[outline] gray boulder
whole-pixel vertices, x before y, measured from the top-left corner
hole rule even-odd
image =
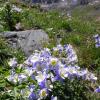
[[[33,51],[34,50],[38,49],[42,49],[43,45],[43,43],[48,43],[49,39],[48,35],[42,30],[27,30],[25,31],[20,31],[16,32],[18,31],[14,32],[4,32],[3,35],[8,41],[8,43],[12,46],[10,47],[17,48],[21,48],[21,49],[25,54],[27,56],[31,55]]]

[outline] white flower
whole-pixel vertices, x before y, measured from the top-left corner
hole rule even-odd
[[[61,77],[61,78],[66,79],[64,78],[68,77],[68,72],[67,74],[66,68],[62,67],[59,68],[59,73]]]
[[[28,75],[26,76],[31,76],[32,75],[34,71],[30,68],[26,68],[24,71],[24,74]]]
[[[57,58],[50,58],[50,63],[53,67],[54,66],[57,64],[58,60]]]
[[[17,83],[18,81],[18,74],[15,74],[7,77],[8,81],[10,81],[14,83]]]
[[[22,12],[22,9],[17,7],[18,6],[13,5],[12,7],[12,11]]]
[[[20,82],[20,83],[26,80],[27,78],[27,76],[23,74],[17,75],[19,74],[15,74],[7,77],[8,81],[10,81],[14,83]]]
[[[19,74],[21,75],[18,75],[18,82],[20,82],[20,83],[26,80],[27,80],[27,76],[23,74]]]
[[[17,66],[17,62],[16,58],[12,58],[11,60],[10,58],[10,62],[9,60],[8,65],[12,67],[16,67]]]
[[[44,89],[40,90],[40,94],[39,92],[40,99],[42,99],[46,97],[48,95],[47,90],[45,87]]]
[[[57,52],[58,51],[60,50],[56,47],[53,47],[53,51]]]
[[[93,81],[97,81],[97,77],[92,73],[91,72],[88,78],[89,80]]]
[[[57,51],[55,52],[59,51],[63,51],[63,47],[60,43],[59,45],[56,46],[58,47],[53,47],[53,51]]]
[[[44,48],[44,51],[50,52],[50,49],[48,48]]]
[[[61,51],[63,50],[63,46],[60,44],[58,45],[57,46],[58,50],[62,50]]]
[[[29,97],[32,92],[29,88],[29,87],[24,88],[26,89],[21,89],[21,92],[20,92],[22,96],[26,97],[27,99]]]
[[[78,72],[78,70],[74,67],[69,66],[69,67],[66,68],[67,72],[70,74],[77,74]]]
[[[29,61],[34,64],[35,63],[38,61],[39,61],[39,55],[34,55],[29,57]]]
[[[38,82],[38,83],[44,81],[46,77],[46,74],[41,72],[37,72],[37,76],[35,76],[35,77]]]

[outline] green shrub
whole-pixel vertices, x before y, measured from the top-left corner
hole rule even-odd
[[[12,6],[8,1],[7,3],[5,3],[1,9],[2,9],[0,12],[0,19],[1,23],[4,27],[4,30],[9,30],[14,31],[15,29],[15,27],[16,23],[20,22],[20,13],[19,13],[15,11],[13,11]]]
[[[65,80],[65,84],[62,85],[61,83],[55,83],[53,93],[53,95],[57,96],[59,100],[63,99],[64,100],[90,100],[88,99],[89,97],[88,96],[90,95],[87,95],[88,89],[87,88],[87,84],[83,82],[82,83],[82,79],[81,81],[76,79],[77,80],[73,80],[71,81],[67,79]]]

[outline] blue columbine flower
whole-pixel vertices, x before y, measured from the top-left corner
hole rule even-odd
[[[57,96],[53,96],[52,94],[51,99],[52,100],[57,100]]]
[[[36,85],[30,85],[29,88],[30,89],[29,100],[37,100],[38,99],[38,95],[34,92],[35,86]]]
[[[67,56],[66,57],[68,65],[69,64],[74,64],[74,65],[78,62],[78,58],[75,51],[72,46],[73,45],[67,44],[69,45],[65,45],[64,48]]]
[[[31,100],[37,100],[38,99],[37,95],[33,92],[31,92],[28,99]]]
[[[100,93],[100,85],[99,87],[95,89],[95,91],[96,93]]]
[[[42,100],[40,99],[45,99],[47,96],[49,92],[47,89],[48,88],[44,88],[40,90],[39,93],[39,99]]]
[[[100,35],[99,34],[95,34],[97,35],[94,35],[95,41],[95,46],[96,48],[100,47]]]
[[[16,69],[14,68],[12,68],[11,73],[12,74],[7,77],[8,81],[10,81],[16,84],[16,83],[20,83],[20,84],[26,81],[29,81],[27,85],[26,88],[21,90],[20,93],[23,96],[29,99],[30,100],[38,100],[45,99],[49,94],[49,92],[52,92],[53,88],[53,83],[58,81],[62,83],[63,85],[64,80],[67,78],[71,80],[72,79],[76,77],[81,78],[84,80],[87,80],[92,81],[92,82],[97,80],[97,77],[92,73],[87,70],[89,69],[82,69],[77,65],[78,59],[76,53],[72,46],[73,45],[68,44],[64,46],[60,45],[57,45],[57,47],[53,48],[53,51],[51,51],[50,49],[46,48],[40,51],[35,51],[22,65],[22,72],[20,73],[16,73]],[[14,59],[8,64],[13,67],[14,66],[17,64],[15,59]],[[56,57],[53,54],[53,52],[54,50],[54,52],[57,51],[57,53],[58,53]],[[53,100],[57,100],[57,97],[53,97],[52,95],[51,99]],[[95,92],[99,92],[100,91],[100,87],[96,89]],[[33,83],[36,85],[29,85]],[[32,81],[29,80],[34,80]],[[62,56],[63,55],[65,56]]]
[[[40,71],[36,73],[38,74],[35,76],[35,80],[36,79],[38,83],[40,83],[44,81],[45,81],[45,80],[47,76],[45,72],[43,73]]]

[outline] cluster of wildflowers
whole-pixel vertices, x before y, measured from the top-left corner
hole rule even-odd
[[[14,13],[14,11],[19,13],[23,12],[21,11],[23,10],[15,5],[12,5],[8,2],[7,2],[2,6],[4,7],[0,7],[0,12],[5,10],[6,6],[9,5],[10,5],[12,13],[13,11]]]
[[[77,65],[78,59],[75,51],[71,45],[69,44],[63,46],[62,45],[58,45],[52,49],[44,48],[45,49],[40,51],[36,50],[23,64],[21,64],[19,68],[15,58],[11,60],[10,60],[9,64],[12,68],[13,67],[11,71],[11,75],[7,77],[7,80],[15,84],[21,84],[25,82],[27,84],[26,88],[20,90],[20,95],[25,96],[30,100],[38,100],[45,99],[48,95],[49,97],[49,93],[52,92],[53,87],[53,83],[58,81],[62,83],[63,83],[66,78],[72,80],[77,77],[78,78],[82,78],[80,79],[91,81],[93,82],[97,80],[97,78],[94,74],[90,72],[86,69],[82,69]],[[16,67],[22,70],[18,74],[16,71]],[[57,97],[53,97],[53,94],[51,97],[51,100],[57,99]]]
[[[15,11],[19,13],[22,12],[22,9],[14,5],[12,5],[12,11]]]
[[[95,34],[97,35],[94,35],[95,41],[95,46],[96,48],[100,47],[100,35],[99,34]]]

